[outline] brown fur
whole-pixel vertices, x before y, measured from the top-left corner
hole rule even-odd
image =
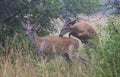
[[[62,37],[54,36],[50,36],[40,37],[36,36],[34,43],[35,46],[38,50],[39,51],[40,46],[43,48],[44,52],[48,53],[49,54],[59,54],[66,53],[70,53],[70,50],[71,52],[74,48],[74,50],[79,48],[79,44],[77,40],[70,38]],[[70,46],[72,46],[71,50],[70,47]]]

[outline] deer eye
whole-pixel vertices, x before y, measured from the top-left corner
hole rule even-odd
[[[32,32],[34,30],[31,29],[29,30],[28,31],[28,32]]]
[[[65,27],[64,30],[67,30],[69,28]]]

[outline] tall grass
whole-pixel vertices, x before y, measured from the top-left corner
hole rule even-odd
[[[102,44],[104,51],[105,52],[99,52],[99,58],[101,62],[100,64],[99,62],[99,64],[103,70],[104,74],[102,75],[105,77],[119,77],[120,75],[120,66],[119,68],[120,64],[120,16],[116,17],[114,17],[109,19],[105,30],[106,30],[106,36],[104,37],[106,37],[103,41],[102,39]]]
[[[96,75],[96,72],[93,70],[97,67],[92,66],[90,67],[92,70],[88,73],[85,68],[85,66],[80,63],[75,62],[71,68],[70,69],[68,65],[65,61],[61,56],[54,56],[56,57],[52,59],[46,64],[45,65],[43,61],[38,59],[39,57],[34,49],[32,45],[31,45],[29,40],[25,40],[29,38],[22,39],[25,36],[19,35],[16,33],[13,38],[7,37],[6,41],[5,39],[5,44],[4,48],[2,45],[0,48],[1,52],[0,61],[0,77],[91,77],[89,76],[93,77],[92,74],[95,75]],[[84,54],[83,52],[82,54]]]
[[[84,77],[89,77],[87,73],[86,75],[86,71],[84,65],[76,63],[74,63],[74,65],[70,68],[69,68],[67,63],[65,61],[61,56],[54,56],[56,57],[52,59],[48,62],[50,63],[44,64],[44,62],[43,61],[38,59],[39,57],[33,47],[30,45],[29,40],[23,39],[19,38],[24,36],[20,35],[18,36],[17,32],[13,38],[8,37],[5,41],[5,46],[3,47],[2,45],[0,48],[1,52],[0,61],[0,77],[72,77],[76,76],[77,77],[81,77],[86,76]]]

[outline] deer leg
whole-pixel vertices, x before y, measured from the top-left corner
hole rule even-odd
[[[46,55],[44,59],[45,64],[48,63],[49,59],[49,55]]]
[[[83,58],[79,56],[79,58],[81,61],[85,66],[87,72],[91,71],[89,70],[87,61]]]
[[[87,42],[85,45],[84,43],[85,50],[88,58],[91,62],[92,56],[90,49],[90,46]]]
[[[83,58],[79,56],[79,58],[85,66],[87,69],[87,64],[86,63],[87,61]]]
[[[70,67],[72,65],[72,61],[69,57],[68,53],[64,53],[63,56],[65,59],[66,62],[67,60],[67,64],[68,62]]]
[[[77,60],[80,64],[80,62],[85,66],[86,70],[88,70],[88,66],[87,61],[83,58],[82,58],[78,52],[74,52],[72,56],[72,59],[75,60]]]
[[[41,55],[42,57],[42,61],[43,59],[45,64],[48,63],[49,59],[49,55],[45,53],[42,53]]]

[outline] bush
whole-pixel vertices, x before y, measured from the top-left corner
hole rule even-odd
[[[99,58],[101,67],[104,73],[102,77],[104,76],[105,77],[116,77],[120,76],[120,66],[119,68],[120,64],[120,32],[119,34],[120,30],[120,17],[114,17],[116,18],[112,17],[114,18],[109,18],[108,21],[106,29],[106,34],[105,38],[106,37],[102,43],[103,47],[103,49],[104,51],[99,53]]]

